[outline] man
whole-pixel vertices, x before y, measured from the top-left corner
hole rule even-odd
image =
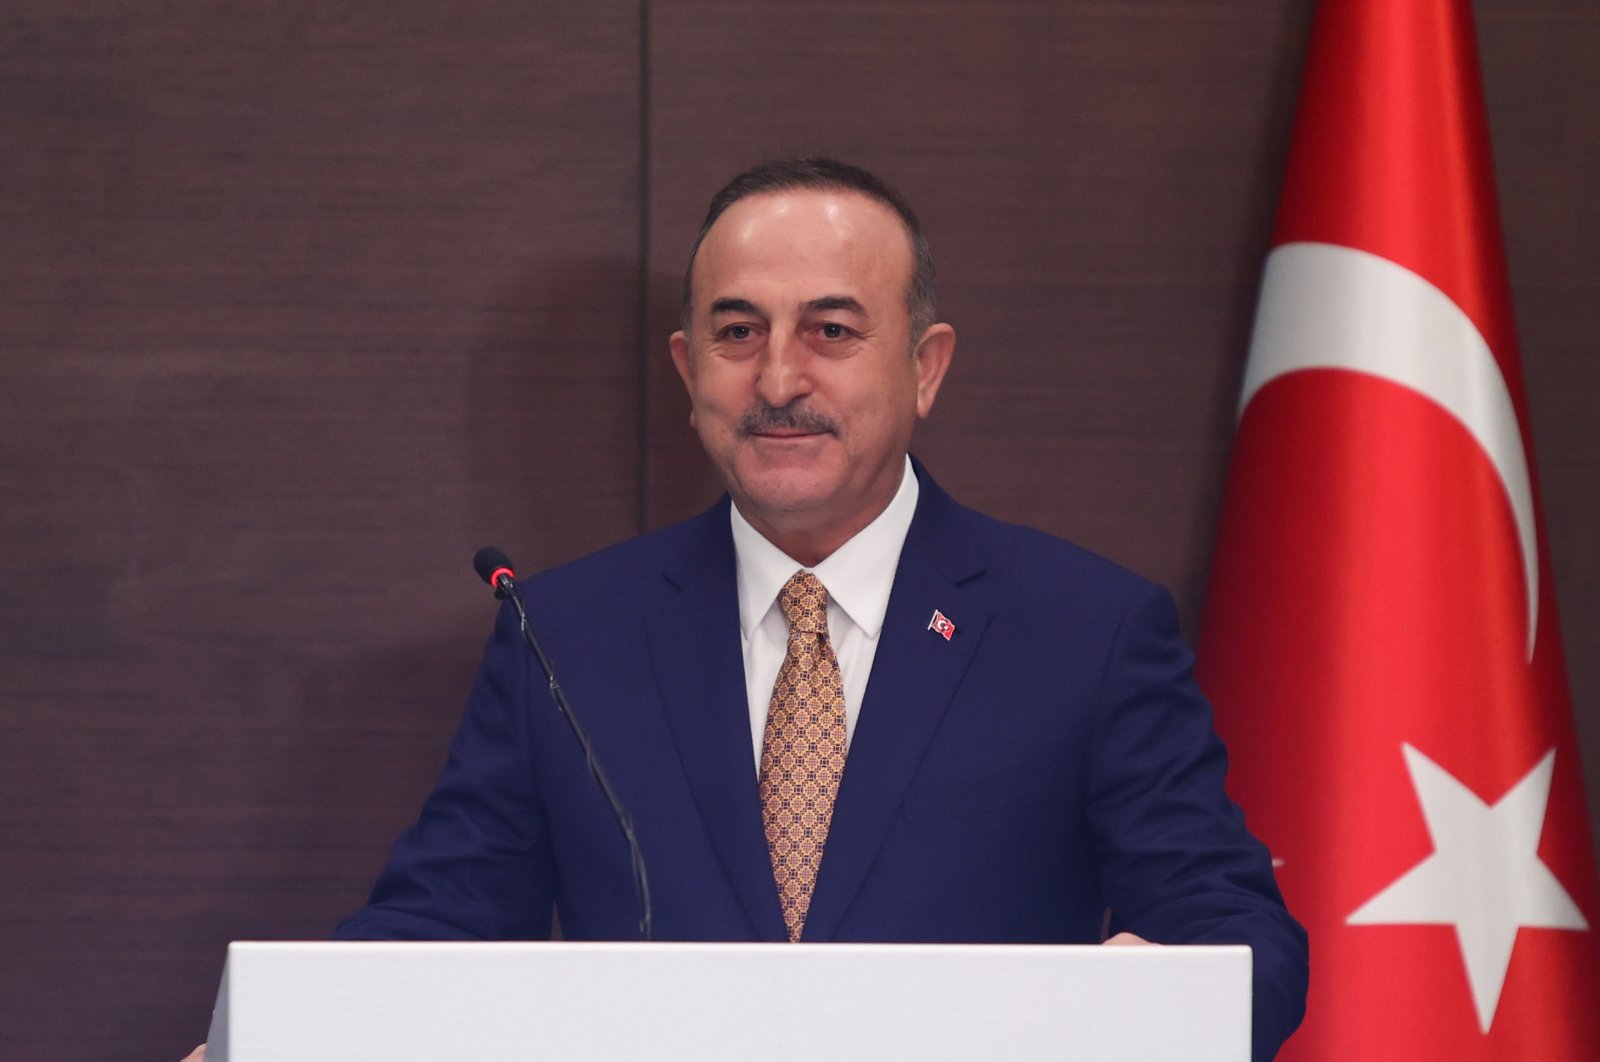
[[[1257,1057],[1268,1057],[1301,1020],[1306,982],[1306,935],[1283,908],[1266,854],[1223,791],[1225,762],[1165,592],[1069,544],[960,508],[907,456],[915,422],[930,413],[956,347],[953,328],[934,319],[932,259],[912,210],[871,174],[819,158],[763,164],[736,178],[714,201],[686,275],[683,329],[671,337],[672,359],[692,398],[692,422],[729,491],[708,513],[551,571],[526,585],[528,612],[636,825],[651,877],[658,938],[690,940],[1099,942],[1208,942],[1253,945]],[[519,636],[514,614],[504,610],[444,770],[417,823],[400,838],[367,906],[339,927],[340,938],[545,938],[554,908],[569,939],[635,938],[637,913],[628,853]]]

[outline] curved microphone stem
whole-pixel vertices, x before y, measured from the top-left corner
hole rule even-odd
[[[530,628],[524,605],[510,577],[502,574],[496,579],[495,586],[512,604],[519,616],[521,633],[547,678],[552,698],[582,748],[588,767],[610,808],[628,845],[640,913],[639,928],[643,941],[653,940],[652,906],[644,858],[637,840],[632,820],[613,788],[595,755],[590,738],[578,721],[557,680],[550,663]]]

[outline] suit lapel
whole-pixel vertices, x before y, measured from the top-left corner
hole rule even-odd
[[[646,614],[647,637],[667,719],[700,814],[726,874],[760,941],[787,940],[762,824],[749,722],[740,637],[735,567],[727,499],[700,518],[706,523],[703,532],[665,573],[677,590]]]
[[[973,582],[984,566],[975,529],[961,517],[962,512],[917,464],[921,497],[901,555],[868,686],[847,759],[814,895],[804,927],[804,940],[830,940],[861,886],[935,730],[987,626],[991,613]],[[936,608],[955,624],[955,634],[948,640],[928,627]]]

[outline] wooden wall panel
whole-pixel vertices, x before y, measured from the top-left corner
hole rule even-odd
[[[651,318],[658,355],[651,363],[647,518],[659,524],[697,510],[718,488],[685,424],[687,406],[664,351],[674,323],[683,257],[711,192],[741,167],[768,155],[824,152],[861,162],[899,185],[921,212],[940,265],[941,311],[961,335],[954,370],[917,448],[946,487],[970,505],[1072,538],[1172,587],[1191,635],[1196,630],[1254,302],[1279,186],[1312,2],[1049,3],[904,0],[875,4],[701,1],[656,10],[651,25]],[[1592,817],[1600,824],[1600,520],[1595,494],[1600,478],[1600,377],[1593,357],[1600,251],[1592,189],[1600,186],[1600,17],[1575,0],[1528,3],[1482,3],[1485,61],[1551,539],[1587,763]]]
[[[412,817],[441,761],[494,609],[468,565],[474,548],[496,540],[528,567],[548,566],[637,528],[638,5],[617,3],[74,4],[29,0],[0,21],[0,285],[6,307],[0,326],[0,692],[0,1055],[173,1060],[203,1036],[226,940],[241,937],[320,937],[362,900],[395,832]]]

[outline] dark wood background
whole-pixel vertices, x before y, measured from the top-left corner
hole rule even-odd
[[[459,711],[492,610],[466,564],[477,545],[500,542],[527,568],[547,566],[700,508],[715,494],[665,354],[687,242],[711,191],[743,165],[774,152],[830,151],[882,171],[919,205],[941,263],[944,314],[962,333],[957,366],[919,450],[953,494],[983,509],[1077,539],[1173,587],[1192,633],[1199,614],[1238,381],[1289,128],[1311,1],[766,0],[239,3],[13,0],[0,18],[0,1037],[7,1058],[174,1059],[203,1035],[226,940],[320,936],[361,899],[393,835],[416,811]],[[1600,15],[1588,0],[1487,0],[1476,5],[1549,532],[1594,807],[1600,811],[1600,377],[1600,212]]]

